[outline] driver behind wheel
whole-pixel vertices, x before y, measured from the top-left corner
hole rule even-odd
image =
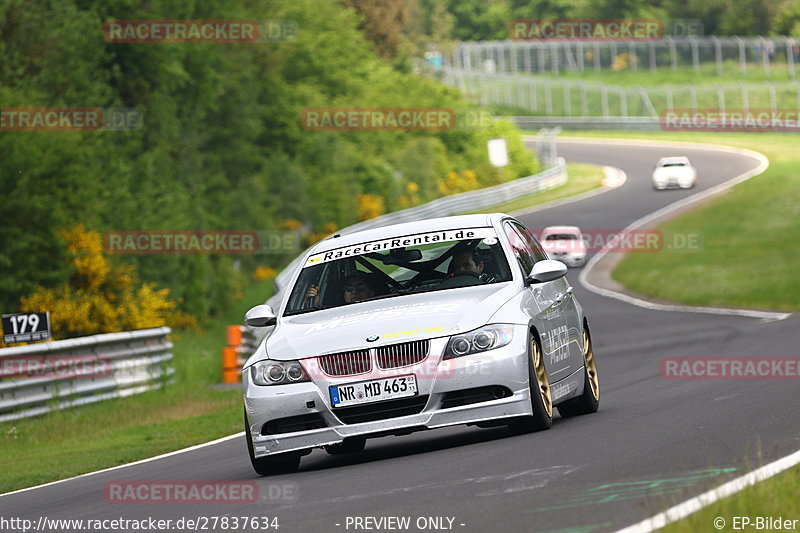
[[[477,249],[462,249],[453,253],[448,269],[448,276],[439,284],[439,288],[450,288],[482,284],[484,279],[480,278],[484,268],[484,264]]]

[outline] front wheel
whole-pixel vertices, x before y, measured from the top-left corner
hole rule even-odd
[[[244,423],[248,450],[252,466],[256,473],[262,476],[267,476],[293,472],[297,470],[299,466],[302,454],[298,452],[291,452],[268,456],[259,458],[255,457],[250,427],[245,413]]]
[[[528,356],[528,365],[530,396],[533,415],[514,420],[508,426],[512,432],[519,434],[548,429],[552,426],[553,407],[548,375],[545,367],[541,349],[537,340],[532,334],[529,339]]]
[[[579,397],[565,402],[557,406],[559,412],[562,417],[569,417],[597,412],[599,405],[599,382],[596,364],[590,334],[587,326],[584,326],[583,338],[584,350],[583,348],[585,375],[583,394]]]

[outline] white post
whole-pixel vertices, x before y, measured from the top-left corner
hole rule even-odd
[[[740,70],[742,74],[745,74],[747,70],[746,61],[746,52],[744,40],[739,37],[734,37],[738,45],[739,51],[739,56]]]
[[[580,86],[581,92],[581,112],[584,117],[588,116],[588,104],[587,89],[585,83],[581,82]],[[798,85],[798,99],[800,99],[800,85]]]
[[[672,71],[677,70],[677,54],[674,39],[671,37],[666,37],[669,44],[670,49],[671,63],[671,67]]]

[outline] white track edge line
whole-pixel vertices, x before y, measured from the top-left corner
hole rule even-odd
[[[769,160],[762,154],[751,150],[721,145],[694,143],[680,143],[641,141],[632,144],[659,146],[670,146],[691,147],[697,149],[711,149],[750,157],[758,161],[759,165],[755,168],[708,189],[672,203],[629,224],[623,231],[630,231],[651,221],[729,189],[736,185],[764,172],[769,167]],[[609,252],[601,250],[591,258],[580,274],[579,281],[583,287],[592,292],[650,310],[687,312],[711,314],[743,316],[766,319],[773,321],[782,320],[790,317],[792,313],[785,313],[745,309],[688,306],[676,304],[663,304],[641,299],[595,285],[588,281],[588,275],[596,265]],[[601,140],[601,143],[626,143],[623,139]],[[570,138],[577,142],[584,142],[582,138]]]
[[[720,486],[674,506],[665,511],[632,525],[619,530],[614,533],[650,533],[671,523],[684,518],[716,502],[721,499],[732,495],[797,465],[800,464],[800,450],[723,484]]]
[[[71,477],[13,491],[0,494],[0,498],[63,483],[74,480],[129,467],[154,461],[173,456],[193,451],[218,444],[230,440],[244,436],[244,432],[230,435],[207,442],[140,460],[95,471],[86,473]]]

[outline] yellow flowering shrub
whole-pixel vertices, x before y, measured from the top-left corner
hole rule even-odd
[[[477,176],[473,170],[466,170],[459,174],[454,171],[449,172],[445,179],[439,180],[438,185],[439,193],[443,195],[450,195],[474,190],[480,187]]]
[[[358,208],[358,216],[361,221],[372,219],[385,213],[385,200],[383,197],[371,194],[361,194],[357,196]]]
[[[189,327],[196,324],[196,319],[185,313],[176,311],[177,302],[169,299],[169,288],[156,289],[154,282],[139,284],[132,265],[116,266],[111,264],[103,252],[102,239],[99,233],[86,230],[82,225],[61,232],[61,236],[67,243],[68,256],[75,272],[68,285],[56,288],[39,288],[32,294],[22,298],[20,308],[21,312],[50,311],[52,335],[54,339],[164,326],[179,327]]]
[[[626,52],[627,53],[622,53],[615,56],[614,61],[612,65],[612,71],[619,71],[628,69],[633,62],[637,61],[637,57],[630,54]]]
[[[277,273],[277,270],[271,267],[267,266],[258,266],[253,274],[253,278],[257,281],[264,281],[264,280],[276,277]]]

